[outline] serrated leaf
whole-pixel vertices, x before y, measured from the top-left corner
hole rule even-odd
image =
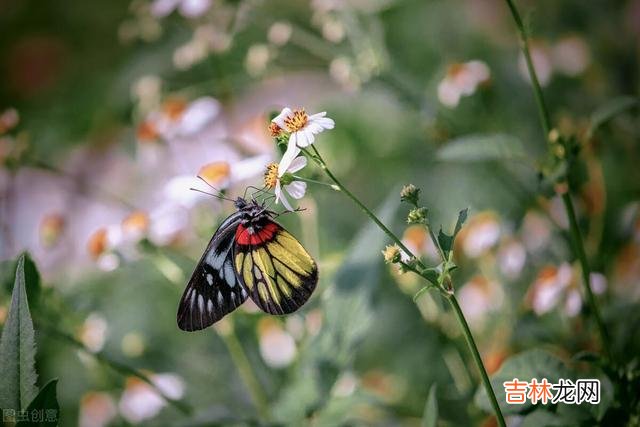
[[[34,262],[28,253],[26,252],[20,255],[24,257],[24,271],[27,296],[32,308],[39,298],[41,287],[40,275]],[[7,260],[0,263],[0,283],[6,291],[7,293],[11,293],[13,284],[15,280],[15,276],[17,264],[17,260]]]
[[[637,106],[640,104],[640,98],[629,96],[621,96],[610,100],[594,111],[591,116],[591,122],[590,133],[592,134],[601,126],[611,119],[627,110]]]
[[[438,415],[438,406],[436,394],[437,389],[437,385],[433,384],[430,389],[425,406],[422,421],[422,427],[436,427],[437,423]]]
[[[442,250],[447,258],[452,250],[455,242],[455,238],[460,231],[467,219],[468,213],[468,209],[464,209],[459,212],[453,234],[448,234],[444,233],[442,229],[439,230],[438,237],[438,241]]]
[[[35,370],[35,356],[36,352],[34,330],[29,308],[25,282],[25,258],[23,254],[18,261],[11,303],[7,320],[4,326],[0,343],[0,370],[2,374],[0,378],[0,408],[19,410],[26,408],[37,393],[36,382],[37,376]]]
[[[561,360],[546,351],[534,349],[511,357],[504,362],[501,367],[491,378],[491,383],[497,399],[504,415],[520,413],[527,411],[532,405],[528,399],[525,404],[511,405],[506,403],[506,396],[503,384],[506,381],[510,381],[516,378],[522,381],[531,381],[534,377],[540,382],[544,377],[551,383],[557,383],[560,378],[569,379],[574,379],[573,374],[564,364]],[[478,389],[475,398],[476,405],[487,412],[492,412],[492,408],[485,390],[483,387]]]
[[[60,410],[57,398],[56,386],[57,386],[58,379],[53,379],[46,384],[28,406],[27,411],[30,420],[27,422],[18,422],[16,427],[24,427],[45,426],[49,427],[58,425]],[[37,418],[34,418],[34,413],[37,414]]]
[[[458,138],[451,141],[437,151],[436,156],[438,160],[453,162],[472,162],[523,159],[527,157],[522,142],[518,139],[512,136],[503,134],[493,134],[491,135],[471,135]]]

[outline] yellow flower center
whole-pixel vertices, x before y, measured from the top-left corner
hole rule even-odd
[[[304,109],[294,110],[292,115],[284,119],[285,126],[287,131],[291,133],[298,131],[302,129],[306,126],[309,117],[306,113]]]
[[[267,188],[271,189],[275,187],[278,179],[278,163],[272,163],[267,165],[267,169],[264,175],[264,183]]]

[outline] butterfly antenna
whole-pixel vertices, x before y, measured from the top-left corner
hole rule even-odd
[[[218,189],[211,184],[205,179],[201,176],[197,174],[197,178],[204,182],[205,184],[214,190],[217,194],[213,194],[192,188],[190,189],[194,190],[202,192],[202,193],[211,195],[220,199],[226,200],[231,202],[235,201],[231,199],[224,196],[224,192],[223,191]]]

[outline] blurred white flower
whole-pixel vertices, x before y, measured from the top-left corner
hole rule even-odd
[[[165,400],[159,395],[155,389],[145,382],[136,377],[129,377],[126,381],[125,389],[120,399],[119,406],[120,412],[125,419],[132,423],[138,423],[155,417],[166,405]],[[150,378],[154,385],[168,397],[174,399],[179,399],[183,396],[185,387],[184,381],[178,376],[174,374],[167,373],[163,374],[151,374]]]
[[[194,37],[186,43],[180,46],[174,51],[173,58],[173,62],[176,68],[180,70],[186,70],[198,63],[202,62],[207,57],[209,50],[206,42],[203,41]]]
[[[131,97],[138,102],[140,110],[145,112],[149,111],[160,103],[162,84],[162,80],[157,75],[146,75],[139,78],[133,85],[131,89]]]
[[[462,287],[459,291],[459,298],[461,307],[472,326],[478,328],[482,326],[486,315],[492,311],[499,309],[502,304],[504,295],[500,285],[481,276],[475,276]]]
[[[588,44],[580,37],[576,35],[571,35],[561,39],[553,46],[551,55],[554,68],[560,72],[570,76],[576,76],[584,72],[591,62],[591,56]]]
[[[139,357],[144,353],[145,349],[145,340],[141,333],[135,332],[127,332],[122,339],[121,346],[123,354],[129,357]]]
[[[441,103],[446,106],[452,108],[457,106],[462,96],[469,96],[473,94],[480,85],[486,82],[490,79],[490,71],[486,63],[478,60],[473,60],[465,63],[457,63],[448,67],[445,77],[438,85],[438,97]]]
[[[499,240],[501,234],[501,230],[497,215],[493,212],[489,211],[485,211],[477,214],[471,218],[466,226],[464,227],[459,236],[459,240],[466,256],[470,258],[475,258],[481,255],[494,246]]]
[[[265,172],[264,183],[268,189],[274,189],[276,197],[275,203],[279,203],[281,201],[285,208],[290,211],[294,210],[284,194],[283,189],[294,199],[301,199],[305,194],[307,186],[306,182],[303,182],[295,179],[292,174],[304,168],[307,164],[307,159],[303,155],[291,160],[285,157],[281,160],[280,164],[272,163],[267,166],[267,171]]]
[[[277,46],[282,46],[286,44],[290,39],[292,34],[292,27],[290,23],[283,21],[278,21],[271,25],[271,27],[269,28],[267,37],[270,42]]]
[[[85,320],[79,332],[79,339],[88,350],[95,353],[101,351],[104,345],[108,331],[108,325],[106,319],[97,313],[91,313]]]
[[[219,102],[213,98],[209,97],[201,97],[189,103],[180,98],[171,98],[166,100],[162,105],[160,110],[151,112],[138,128],[138,139],[142,142],[155,139],[160,136],[168,140],[179,138],[193,137],[217,118],[221,111],[221,107]]]
[[[266,364],[274,368],[282,368],[287,366],[292,362],[296,355],[297,351],[294,338],[286,331],[281,326],[277,321],[267,318],[262,318],[258,325],[259,343],[260,353]]]
[[[532,309],[538,316],[547,313],[558,305],[565,293],[565,291],[570,285],[573,279],[573,272],[571,267],[568,263],[564,263],[559,266],[548,266],[542,269],[532,286],[529,297]]]
[[[9,108],[0,112],[0,135],[7,132],[12,129],[18,125],[20,119],[18,111],[14,108]]]
[[[177,9],[181,15],[187,18],[195,18],[200,16],[207,12],[212,3],[212,0],[154,0],[151,6],[151,14],[159,18],[162,18],[167,16]]]
[[[341,375],[335,383],[332,391],[332,395],[339,397],[346,397],[350,396],[354,393],[356,389],[358,384],[358,380],[356,376],[350,371],[346,371]]]
[[[540,42],[534,42],[536,41],[530,43],[530,54],[535,72],[538,78],[540,85],[544,87],[549,83],[553,73],[553,67],[550,52],[546,45]],[[530,81],[530,78],[527,66],[526,60],[523,54],[520,55],[518,62],[519,70],[522,76],[526,81]]]
[[[528,251],[535,253],[544,249],[549,243],[551,239],[552,230],[550,221],[542,214],[536,211],[530,210],[525,214],[521,228],[522,240]]]
[[[510,240],[501,244],[498,253],[498,264],[501,271],[507,278],[514,279],[519,276],[526,262],[526,251],[523,244],[515,240]]]
[[[360,83],[358,76],[354,69],[351,59],[344,56],[338,56],[331,61],[329,67],[329,74],[335,81],[349,91],[354,91],[359,87]]]
[[[248,73],[252,76],[259,76],[265,71],[271,57],[271,54],[268,46],[264,44],[254,44],[247,50],[247,54],[245,60],[245,67]]]
[[[423,255],[427,255],[430,259],[435,260],[439,258],[438,250],[434,244],[424,226],[420,225],[413,225],[406,228],[402,237],[402,243],[413,253],[417,256]],[[402,251],[402,260],[406,261],[409,259],[409,255]]]
[[[79,427],[105,427],[111,423],[117,414],[117,409],[115,401],[108,393],[102,392],[88,392],[82,396],[80,402],[78,423]]]
[[[346,31],[343,24],[338,19],[331,18],[324,19],[322,26],[322,34],[325,39],[333,43],[340,43],[344,39]]]

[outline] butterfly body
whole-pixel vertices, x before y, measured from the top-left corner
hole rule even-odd
[[[180,302],[177,318],[179,328],[189,332],[205,328],[216,322],[250,298],[264,311],[271,314],[284,314],[294,312],[307,301],[317,284],[318,274],[316,263],[296,239],[273,219],[277,214],[254,201],[249,202],[239,197],[234,203],[237,211],[224,220],[212,237],[187,286]]]

